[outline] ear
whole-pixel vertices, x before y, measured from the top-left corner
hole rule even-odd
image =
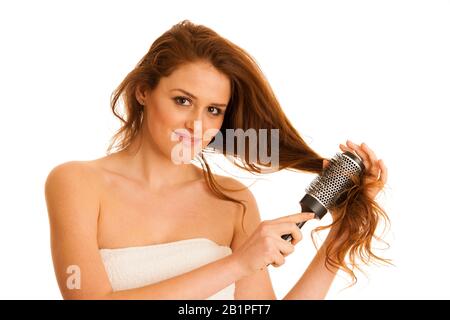
[[[138,84],[135,91],[135,96],[138,102],[142,105],[144,105],[146,100],[148,97],[148,91],[143,84]]]

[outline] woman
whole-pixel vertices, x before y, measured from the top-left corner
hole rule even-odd
[[[268,83],[252,58],[243,50],[208,28],[184,21],[174,26],[155,41],[148,52],[118,87],[112,100],[112,111],[123,123],[109,147],[107,156],[91,161],[73,161],[59,165],[50,172],[45,187],[51,230],[52,257],[59,286],[64,299],[276,299],[267,269],[268,265],[281,266],[303,236],[295,224],[315,217],[310,213],[293,214],[262,223],[255,199],[247,187],[234,179],[212,174],[204,155],[214,145],[214,152],[223,153],[234,140],[217,138],[226,136],[226,129],[278,129],[279,139],[265,144],[271,152],[278,151],[276,170],[288,169],[319,174],[328,161],[309,148],[285,116]],[[355,276],[344,260],[348,253],[351,266],[356,266],[355,259],[367,257],[383,260],[372,253],[370,245],[379,217],[387,217],[374,200],[387,178],[387,169],[366,144],[358,145],[349,142],[340,149],[353,152],[362,158],[367,169],[365,175],[347,194],[344,203],[331,212],[334,220],[327,238],[304,274],[284,299],[324,298],[339,268]],[[242,163],[241,167],[251,172],[262,172],[270,166],[259,159],[253,160],[247,145],[244,153],[231,150],[232,155]],[[124,115],[119,114],[117,108],[120,97],[124,103]],[[192,164],[185,159],[199,159],[203,170]],[[292,244],[280,237],[289,233],[293,236]],[[261,148],[259,137],[255,145]]]

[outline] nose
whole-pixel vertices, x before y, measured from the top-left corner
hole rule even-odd
[[[202,121],[202,116],[200,111],[192,111],[189,115],[185,122],[185,127],[189,132],[193,137],[193,135],[196,129],[196,126],[200,128],[201,131]]]

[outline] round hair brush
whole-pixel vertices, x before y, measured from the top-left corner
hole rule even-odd
[[[347,152],[337,154],[331,159],[329,164],[310,184],[306,189],[306,195],[300,200],[301,212],[313,212],[317,218],[322,219],[329,209],[338,204],[341,200],[344,191],[353,185],[353,177],[362,174],[365,169],[363,162],[358,156],[353,153],[346,151]],[[283,240],[291,241],[293,235],[287,234],[282,236]],[[297,224],[298,228],[302,227],[306,221],[304,221]]]

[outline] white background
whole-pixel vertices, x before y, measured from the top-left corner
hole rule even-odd
[[[253,54],[266,75],[290,120],[316,151],[328,158],[338,151],[338,144],[350,138],[358,143],[366,142],[389,167],[389,182],[380,200],[392,219],[392,226],[386,237],[392,248],[378,253],[394,260],[395,267],[365,267],[368,277],[358,274],[358,285],[342,292],[347,283],[345,276],[336,278],[327,299],[450,299],[448,181],[449,135],[447,110],[450,106],[450,1],[410,1],[72,1],[10,1],[0,3],[1,176],[0,183],[0,299],[60,299],[51,261],[48,222],[44,194],[44,184],[47,174],[55,165],[72,160],[88,160],[103,156],[110,138],[119,125],[109,108],[109,95],[144,54],[159,35],[183,19],[206,25]],[[314,176],[299,173],[279,172],[251,185],[263,219],[271,219],[296,212],[305,188]],[[330,222],[325,217],[322,221],[307,223],[303,229],[304,239],[281,268],[269,268],[278,298],[282,297],[298,279],[314,255],[314,248],[309,237],[310,228]],[[247,185],[253,181],[241,178]]]

